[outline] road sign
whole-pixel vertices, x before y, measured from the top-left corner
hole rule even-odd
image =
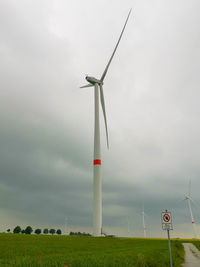
[[[166,212],[162,212],[161,217],[162,225],[162,229],[165,230],[173,230],[172,221],[171,212],[165,211]]]
[[[162,223],[168,224],[171,223],[171,213],[169,212],[162,212]]]
[[[171,223],[168,224],[162,223],[162,229],[165,230],[173,230],[173,227]]]

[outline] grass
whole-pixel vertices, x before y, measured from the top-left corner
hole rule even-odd
[[[190,240],[190,243],[192,243],[196,246],[199,251],[200,249],[200,241],[199,240],[195,240],[194,239]]]
[[[200,249],[200,241],[194,241],[193,239],[192,243],[196,246],[199,251]]]
[[[32,235],[10,234],[0,234],[0,266],[8,266],[23,267],[27,266],[64,267],[123,267],[135,266],[140,267],[164,267],[169,266],[169,262],[168,245],[167,240],[161,239],[148,239],[126,238],[102,238],[88,237],[66,236]],[[174,267],[180,267],[183,261],[184,253],[183,248],[180,241],[172,241],[172,251]]]

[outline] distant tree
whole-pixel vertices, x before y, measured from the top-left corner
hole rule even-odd
[[[70,235],[79,236],[91,236],[91,234],[83,232],[84,233],[78,232],[70,232],[69,236]]]
[[[24,229],[20,232],[23,234],[25,234],[25,230]]]
[[[49,233],[53,234],[51,235],[55,234],[55,229],[50,229]]]
[[[36,229],[35,232],[35,234],[41,234],[41,229]]]
[[[14,234],[19,233],[21,232],[21,227],[20,226],[16,226],[13,231],[13,233],[16,233]]]
[[[30,234],[34,231],[33,230],[31,226],[27,226],[25,230],[25,234]]]
[[[10,233],[10,229],[7,229],[7,232]]]
[[[48,232],[49,232],[47,228],[46,227],[43,231],[44,234],[48,234]]]
[[[61,235],[62,233],[60,229],[59,228],[56,232],[56,234]]]

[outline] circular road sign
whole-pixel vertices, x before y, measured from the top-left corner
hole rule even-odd
[[[162,215],[163,221],[165,223],[170,223],[171,219],[171,217],[170,213],[163,213],[163,217]]]

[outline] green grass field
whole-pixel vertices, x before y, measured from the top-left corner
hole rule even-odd
[[[48,266],[71,267],[112,267],[110,266],[120,267],[133,266],[144,267],[151,266],[160,267],[169,266],[169,262],[168,245],[167,240],[155,239],[118,238],[103,238],[67,236],[32,235],[12,234],[0,234],[0,266],[14,266],[18,267],[31,266]],[[180,241],[172,241],[172,250],[174,267],[179,267],[183,261],[184,252]]]

